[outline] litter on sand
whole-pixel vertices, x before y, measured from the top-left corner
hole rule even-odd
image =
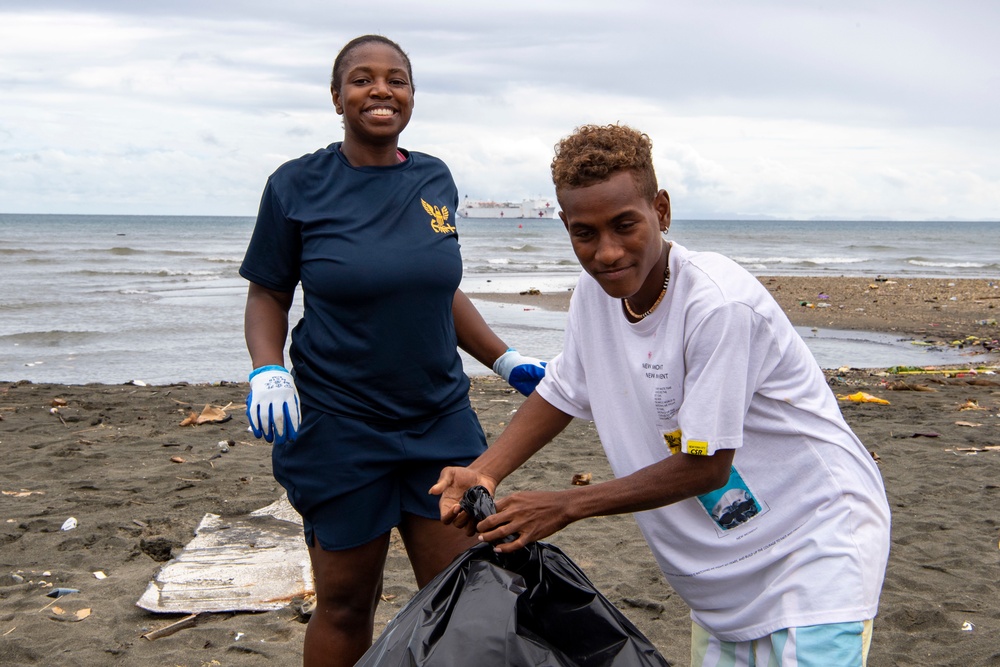
[[[841,400],[848,400],[853,402],[866,403],[873,403],[887,405],[891,403],[887,400],[876,397],[868,393],[859,391],[853,394],[847,395],[837,395],[837,398]]]
[[[92,611],[91,608],[83,608],[73,612],[67,611],[57,606],[51,608],[49,617],[53,620],[72,622],[78,622],[90,616]]]
[[[222,423],[230,420],[233,417],[225,412],[234,405],[231,403],[226,406],[214,406],[209,404],[205,405],[200,415],[192,412],[180,423],[180,426],[187,426],[198,425],[208,423]]]
[[[59,598],[71,594],[79,593],[79,589],[65,588],[54,588],[46,594],[47,597],[54,598]]]
[[[224,520],[218,515],[206,514],[195,531],[195,538],[186,545],[178,557],[166,563],[148,585],[137,606],[158,613],[188,613],[236,611],[269,611],[283,608],[312,589],[312,572],[306,544],[302,538],[301,519],[284,499],[243,518]]]
[[[182,619],[157,630],[151,631],[140,636],[151,641],[174,634],[179,631],[187,628],[196,626],[200,621],[209,616],[208,612],[203,612],[190,615]]]
[[[960,447],[951,449],[947,449],[944,451],[953,452],[962,452],[968,454],[976,454],[988,451],[1000,451],[1000,445],[988,445],[981,447]]]
[[[893,382],[885,384],[886,389],[896,391],[908,391],[931,392],[935,392],[939,390],[920,384],[909,384],[901,380]]]

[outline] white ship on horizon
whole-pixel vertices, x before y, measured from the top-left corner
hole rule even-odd
[[[520,202],[498,202],[490,200],[473,200],[466,196],[460,204],[457,215],[462,218],[513,219],[550,219],[554,217],[555,208],[550,200],[540,199],[526,199]]]

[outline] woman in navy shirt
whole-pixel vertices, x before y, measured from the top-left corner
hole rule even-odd
[[[273,443],[273,473],[304,520],[318,601],[305,636],[305,665],[353,665],[370,645],[391,528],[399,529],[419,587],[425,585],[475,540],[440,523],[436,498],[427,494],[443,466],[468,464],[486,449],[485,437],[468,399],[469,382],[457,350],[459,346],[506,378],[523,393],[530,393],[544,373],[542,363],[511,350],[491,331],[459,286],[463,270],[454,220],[458,205],[457,189],[446,164],[433,156],[398,148],[398,137],[410,119],[414,103],[411,61],[397,44],[381,36],[367,35],[348,42],[335,61],[331,83],[333,103],[344,122],[344,140],[280,166],[266,183],[252,240],[239,273],[250,282],[245,318],[246,339],[253,364],[248,414],[254,434]],[[290,357],[293,372],[286,371],[283,353],[294,290],[302,283],[304,314],[293,330]]]

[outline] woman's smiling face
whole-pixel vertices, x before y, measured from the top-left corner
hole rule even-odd
[[[390,46],[376,42],[360,44],[350,53],[338,88],[331,91],[337,113],[344,116],[345,140],[374,145],[395,141],[409,122],[414,104],[413,88],[407,64],[402,55]]]

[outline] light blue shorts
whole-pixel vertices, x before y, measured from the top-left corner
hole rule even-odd
[[[788,628],[755,640],[742,642],[725,642],[716,638],[696,623],[692,623],[691,667],[865,667],[871,642],[872,620],[863,621]]]

